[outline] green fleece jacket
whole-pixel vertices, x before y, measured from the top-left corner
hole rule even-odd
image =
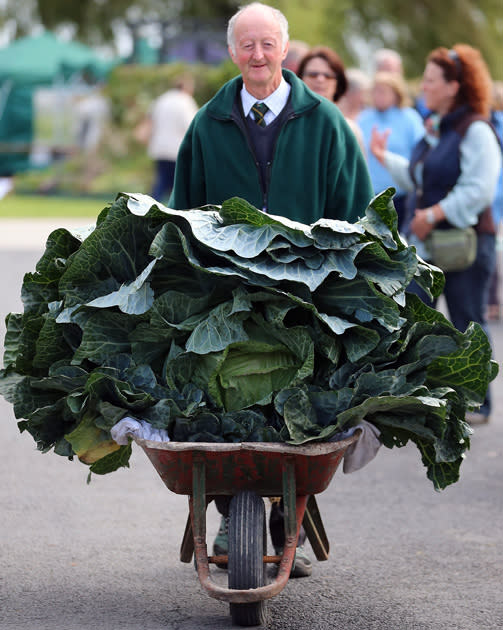
[[[263,191],[258,165],[253,153],[237,97],[242,86],[242,78],[238,77],[226,83],[210,101],[199,110],[187,132],[180,148],[177,160],[174,188],[168,206],[177,209],[187,209],[209,204],[219,205],[225,200],[235,196],[242,197],[259,209],[266,207],[268,212],[309,224],[321,218],[344,219],[353,222],[363,215],[364,211],[373,195],[373,191],[365,160],[354,135],[339,110],[334,104],[310,91],[304,83],[288,70],[283,70],[284,77],[292,85],[286,119],[278,135],[272,161],[268,169],[267,189]]]

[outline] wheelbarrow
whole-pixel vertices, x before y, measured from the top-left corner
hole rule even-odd
[[[323,561],[328,559],[329,544],[314,495],[323,492],[328,486],[347,448],[358,439],[359,431],[342,441],[318,443],[302,446],[292,446],[282,443],[218,443],[156,442],[134,438],[145,452],[168,489],[178,494],[189,495],[189,513],[180,551],[180,561],[190,563],[195,554],[195,563],[200,583],[211,597],[228,602],[233,623],[242,626],[263,625],[266,619],[266,601],[281,592],[287,583],[294,559],[301,523],[317,559]],[[229,512],[229,537],[228,556],[208,556],[206,540],[206,511],[208,505],[215,497],[232,496]],[[282,555],[267,555],[267,536],[264,497],[283,497],[284,510],[285,544]],[[228,565],[228,588],[218,585],[211,579],[209,564]],[[270,562],[279,565],[275,578],[268,582],[266,567]]]

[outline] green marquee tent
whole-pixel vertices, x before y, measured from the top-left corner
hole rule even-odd
[[[104,60],[90,48],[80,43],[62,41],[50,32],[45,32],[38,36],[21,38],[0,50],[0,176],[13,174],[29,168],[29,154],[33,137],[33,91],[41,86],[62,85],[72,80],[77,75],[85,75],[88,80],[96,82],[104,79],[116,62]]]

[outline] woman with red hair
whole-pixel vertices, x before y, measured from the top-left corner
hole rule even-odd
[[[475,261],[466,269],[446,272],[444,293],[452,323],[463,332],[471,321],[477,322],[488,332],[485,318],[490,280],[495,263],[496,232],[491,212],[501,165],[501,149],[497,138],[489,123],[492,89],[490,74],[479,51],[467,45],[459,44],[450,49],[438,47],[429,54],[423,76],[422,87],[426,105],[433,115],[424,138],[416,144],[409,161],[386,151],[386,132],[373,134],[370,149],[379,161],[388,169],[397,185],[407,190],[415,191],[416,200],[410,240],[424,258],[429,259],[423,242],[434,228],[442,229],[474,227],[477,234],[477,251]],[[469,419],[474,422],[488,421],[490,411],[489,393],[478,415],[471,414]],[[417,286],[411,286],[411,290],[428,300]]]

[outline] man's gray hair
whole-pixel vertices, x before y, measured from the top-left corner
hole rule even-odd
[[[279,25],[281,35],[282,47],[286,45],[289,39],[288,26],[288,21],[281,11],[270,6],[259,2],[253,2],[239,8],[239,9],[230,19],[228,23],[227,34],[227,43],[233,54],[236,52],[235,32],[235,24],[240,15],[247,10],[254,7],[260,7],[270,12],[276,19]]]

